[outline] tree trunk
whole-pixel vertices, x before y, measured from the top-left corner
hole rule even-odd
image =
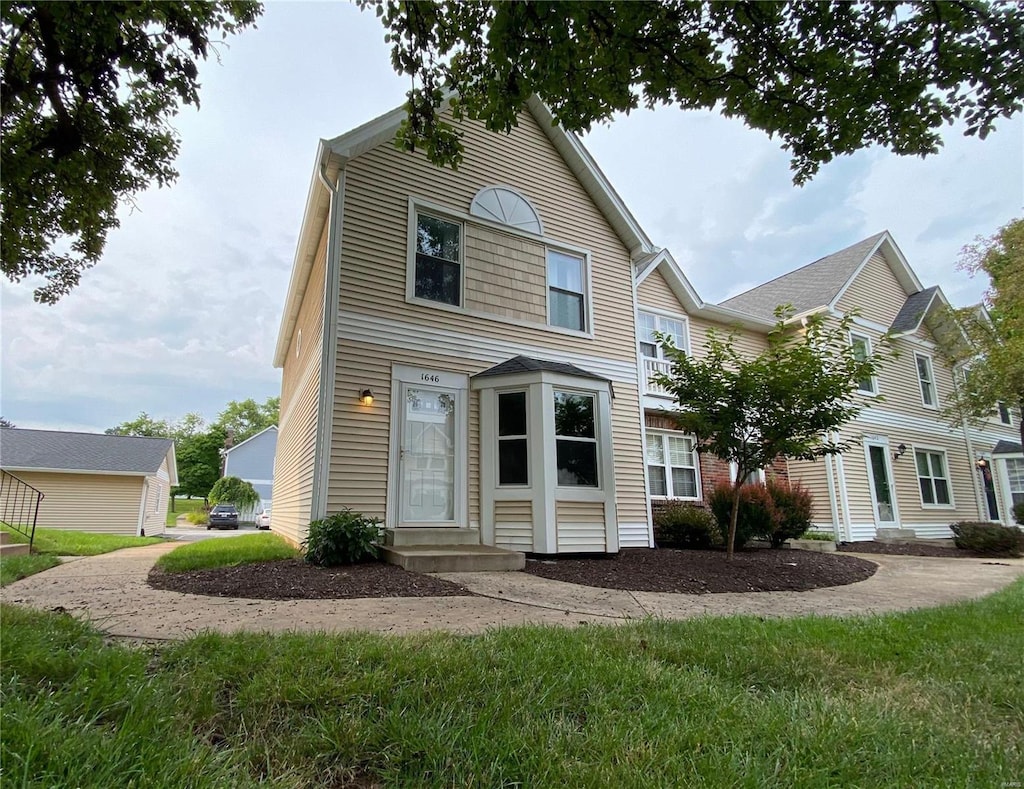
[[[734,545],[737,528],[739,504],[739,489],[742,484],[742,477],[737,474],[737,481],[733,487],[733,498],[728,537],[726,541],[727,557],[727,562],[732,562],[734,554]]]
[[[170,510],[172,513],[176,512],[176,497],[172,494],[170,497]]]

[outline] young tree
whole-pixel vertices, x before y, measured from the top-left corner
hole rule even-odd
[[[423,148],[434,163],[457,165],[462,154],[458,132],[440,119],[439,109],[451,91],[459,97],[451,103],[455,117],[479,118],[491,130],[509,132],[524,101],[535,93],[551,108],[555,120],[571,131],[582,131],[637,107],[676,104],[682,109],[717,109],[781,139],[791,153],[795,182],[803,183],[832,158],[877,144],[903,156],[935,154],[941,145],[940,128],[956,119],[966,120],[966,133],[984,138],[998,118],[1020,112],[1024,95],[1024,17],[1016,0],[965,3],[873,0],[862,2],[722,2],[682,0],[651,2],[405,2],[401,0],[359,0],[362,8],[373,7],[387,31],[395,70],[413,78],[408,117],[399,138],[408,149]]]
[[[82,272],[99,261],[109,229],[118,227],[117,206],[155,182],[163,187],[178,177],[172,165],[178,151],[178,139],[170,123],[182,103],[199,106],[198,61],[205,59],[216,40],[252,24],[263,8],[259,3],[240,0],[217,2],[37,2],[6,0],[0,6],[0,59],[2,66],[0,132],[2,139],[2,272],[13,281],[41,274],[47,281],[34,292],[37,302],[54,303],[78,284]]]
[[[961,251],[959,267],[974,274],[985,274],[992,284],[985,297],[985,309],[977,307],[954,310],[953,317],[964,332],[954,340],[948,335],[941,347],[950,366],[966,371],[966,376],[960,378],[946,412],[953,424],[963,421],[976,422],[989,417],[998,403],[1017,407],[1024,415],[1024,219],[1015,219],[1001,228],[991,237],[980,237]],[[1024,444],[1024,419],[1020,422],[1022,446]]]
[[[776,326],[768,335],[768,348],[755,358],[744,358],[736,348],[734,333],[724,334],[709,329],[704,358],[698,359],[675,347],[667,336],[659,336],[671,364],[670,373],[655,375],[654,380],[674,396],[678,410],[672,412],[682,430],[694,434],[699,450],[737,466],[729,531],[726,543],[728,561],[733,558],[739,501],[739,488],[749,474],[770,465],[778,456],[808,460],[845,451],[852,442],[835,440],[833,432],[855,416],[861,407],[855,395],[860,382],[877,374],[891,344],[883,339],[871,357],[860,359],[848,340],[854,314],[835,321],[818,314],[808,317],[802,330],[786,323],[786,313],[780,308]]]

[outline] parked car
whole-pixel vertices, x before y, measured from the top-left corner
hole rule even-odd
[[[209,514],[208,530],[215,528],[222,529],[239,529],[239,511],[234,505],[226,504],[218,504],[213,507]]]
[[[255,519],[255,525],[258,530],[270,530],[271,512],[271,506],[262,506],[257,512]]]

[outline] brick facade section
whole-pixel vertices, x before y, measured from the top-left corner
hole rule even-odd
[[[701,482],[701,491],[705,497],[716,485],[728,485],[732,483],[729,464],[710,454],[699,453],[699,467]],[[645,411],[645,426],[652,429],[665,430],[678,430],[675,420],[670,416],[660,412]],[[766,468],[766,479],[789,482],[788,460],[780,456],[775,459],[770,467]],[[658,509],[666,502],[652,499],[652,512]]]

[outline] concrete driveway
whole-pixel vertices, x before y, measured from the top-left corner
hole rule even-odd
[[[92,621],[95,626],[114,636],[144,639],[179,639],[205,631],[229,633],[247,631],[369,631],[385,633],[407,633],[436,630],[473,634],[495,627],[525,624],[553,624],[571,626],[586,623],[615,623],[647,618],[681,619],[709,615],[748,614],[761,616],[846,615],[899,611],[982,597],[1007,585],[1024,574],[1024,560],[957,559],[864,555],[880,567],[873,577],[857,584],[800,592],[688,595],[598,589],[539,578],[523,573],[486,573],[444,574],[440,576],[463,584],[479,596],[465,597],[276,601],[208,597],[151,589],[145,580],[157,557],[177,546],[171,542],[81,559],[22,580],[0,590],[0,601],[47,610],[61,610]]]

